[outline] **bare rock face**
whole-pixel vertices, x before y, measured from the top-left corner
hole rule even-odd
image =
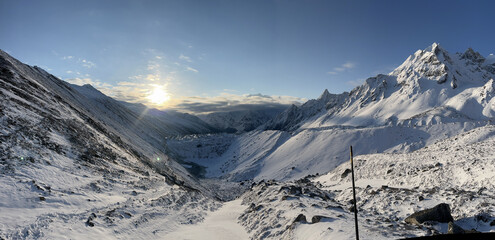
[[[451,213],[449,205],[445,203],[441,203],[435,207],[417,212],[414,213],[405,219],[405,223],[415,224],[419,225],[426,221],[434,221],[444,223],[453,222],[453,218],[451,215]]]

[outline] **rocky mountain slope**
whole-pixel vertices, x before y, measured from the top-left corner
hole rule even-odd
[[[256,131],[231,139],[218,140],[216,148],[220,145],[226,150],[217,156],[207,156],[203,154],[211,145],[198,138],[188,141],[168,143],[178,146],[174,151],[188,161],[207,167],[207,175],[230,178],[237,180],[253,179],[297,179],[309,174],[323,173],[331,170],[347,159],[347,150],[349,145],[355,145],[357,154],[392,152],[409,152],[429,145],[437,141],[492,123],[495,104],[493,82],[495,75],[493,61],[484,57],[470,49],[463,53],[451,54],[436,43],[425,49],[417,51],[405,60],[403,64],[391,73],[370,78],[362,85],[347,93],[336,95],[325,92],[317,100],[311,100],[299,107],[292,106]],[[178,149],[193,149],[187,155]],[[198,145],[205,146],[201,148],[193,148]],[[255,146],[251,149],[242,146]]]
[[[146,118],[140,119],[139,115],[88,86],[76,87],[60,80],[37,67],[32,67],[21,63],[0,50],[0,187],[0,210],[2,217],[0,224],[0,238],[15,239],[26,239],[39,238],[50,239],[67,237],[84,238],[144,237],[154,237],[161,232],[173,229],[180,224],[200,221],[207,212],[220,206],[213,194],[205,188],[180,165],[168,157],[161,144],[166,135],[183,131],[179,128],[170,130]],[[136,228],[147,229],[144,233]]]
[[[441,141],[411,153],[395,154],[379,154],[361,155],[354,158],[355,166],[358,213],[360,236],[365,239],[391,239],[447,234],[449,224],[431,221],[417,225],[405,222],[406,218],[416,212],[431,208],[442,203],[447,204],[451,210],[452,222],[462,231],[477,232],[495,232],[495,216],[493,184],[495,180],[493,146],[495,139],[495,126],[484,126]],[[349,171],[350,165],[348,161],[329,172],[318,176],[310,176],[294,181],[263,181],[255,185],[241,197],[246,208],[238,217],[240,223],[248,229],[253,239],[354,239],[354,218],[352,210],[352,191]]]
[[[266,106],[268,107],[259,106],[250,110],[245,110],[225,112],[218,112],[201,115],[198,116],[210,125],[229,133],[241,133],[250,131],[254,130],[272,119],[280,113],[286,109],[286,107],[282,105],[283,106]]]
[[[423,50],[419,50],[405,60],[397,69],[386,75],[380,74],[372,78],[368,78],[364,84],[354,89],[348,94],[336,95],[319,105],[308,107],[301,107],[300,112],[308,111],[319,112],[318,116],[311,117],[315,114],[302,114],[303,118],[294,117],[290,120],[281,120],[268,124],[265,128],[272,129],[295,129],[290,127],[295,124],[283,124],[292,121],[299,122],[300,129],[341,125],[350,126],[377,126],[389,124],[395,125],[408,124],[417,125],[434,124],[453,121],[479,120],[486,120],[494,118],[495,108],[494,91],[495,66],[490,56],[488,60],[470,48],[463,53],[450,54],[438,44],[434,44]],[[288,110],[277,118],[285,119],[289,112],[295,110]],[[326,105],[327,110],[323,111],[321,105]]]

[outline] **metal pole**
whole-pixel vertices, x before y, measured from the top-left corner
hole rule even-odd
[[[357,205],[355,189],[354,169],[353,166],[353,153],[352,146],[350,146],[350,159],[351,165],[352,183],[353,193],[354,207],[355,223],[356,239],[359,240],[358,222],[358,218],[357,213],[358,212]]]

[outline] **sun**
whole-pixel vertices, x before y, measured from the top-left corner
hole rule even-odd
[[[170,100],[170,95],[164,90],[162,86],[155,86],[155,87],[150,93],[147,98],[152,103],[156,105],[161,105],[169,100]]]

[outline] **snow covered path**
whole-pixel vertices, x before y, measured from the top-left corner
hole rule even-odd
[[[241,205],[242,199],[238,199],[233,201],[227,202],[218,210],[207,215],[204,221],[195,225],[183,225],[175,231],[164,236],[163,239],[172,239],[191,240],[196,239],[207,240],[211,239],[220,240],[229,240],[234,239],[238,240],[249,239],[249,235],[243,227],[237,223],[237,219],[246,207]]]

